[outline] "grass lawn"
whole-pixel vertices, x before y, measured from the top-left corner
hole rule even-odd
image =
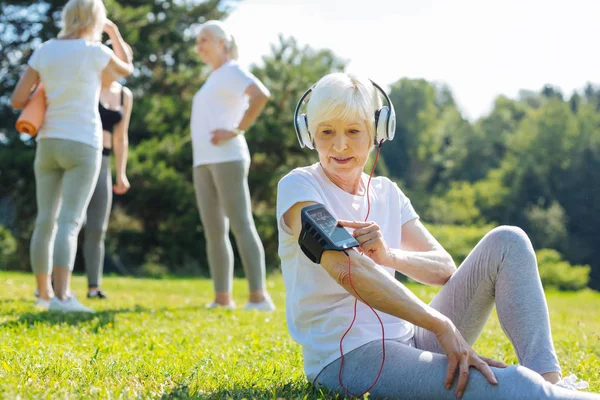
[[[300,348],[288,335],[285,320],[283,280],[279,274],[268,278],[269,289],[278,308],[274,313],[215,310],[205,310],[203,306],[212,300],[212,283],[203,279],[168,279],[156,280],[113,277],[106,278],[103,286],[110,299],[104,301],[84,299],[86,280],[79,276],[74,278],[73,287],[83,303],[98,311],[92,315],[62,315],[35,310],[33,306],[34,279],[31,275],[0,272],[0,398],[32,398],[49,397],[72,398],[257,398],[264,399],[319,398],[323,395],[305,382]],[[592,391],[600,392],[600,293],[585,291],[576,293],[548,293],[555,345],[564,370],[588,381]],[[494,315],[474,349],[481,354],[515,364],[516,358]],[[235,280],[234,292],[236,301],[241,309],[246,302],[247,288],[244,280]],[[437,289],[414,285],[410,288],[425,301],[429,301]]]

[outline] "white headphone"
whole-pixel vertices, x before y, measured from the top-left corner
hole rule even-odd
[[[395,134],[396,120],[395,111],[393,105],[385,91],[378,85],[375,82],[371,81],[375,89],[379,91],[387,102],[387,105],[375,111],[375,145],[380,146],[385,140],[393,140]],[[313,137],[308,128],[308,121],[305,113],[300,114],[300,109],[308,95],[314,90],[316,83],[306,91],[300,99],[296,107],[294,115],[294,125],[301,148],[306,147],[314,150]]]

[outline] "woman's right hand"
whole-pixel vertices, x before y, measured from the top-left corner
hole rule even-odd
[[[459,373],[458,382],[456,390],[456,397],[461,398],[465,390],[469,376],[469,368],[472,366],[479,370],[491,384],[495,385],[498,383],[495,376],[490,367],[491,366],[502,368],[506,368],[506,365],[498,361],[479,356],[471,347],[462,336],[460,332],[450,320],[440,332],[436,333],[436,337],[448,359],[448,366],[445,384],[446,389],[450,389],[454,381],[455,373],[458,367]]]
[[[392,255],[384,239],[378,224],[373,221],[364,221],[366,222],[356,221],[338,220],[338,224],[342,226],[354,229],[352,235],[360,244],[361,251],[379,265],[389,265]]]

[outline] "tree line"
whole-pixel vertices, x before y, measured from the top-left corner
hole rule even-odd
[[[516,99],[498,96],[490,113],[472,122],[463,117],[448,86],[420,79],[401,78],[391,85],[389,93],[397,114],[396,138],[384,145],[376,173],[386,175],[398,183],[412,201],[423,220],[449,239],[471,237],[470,229],[501,224],[519,225],[530,235],[536,249],[553,249],[551,260],[591,266],[590,286],[600,290],[600,203],[600,105],[600,88],[591,84],[568,96],[550,84],[537,91],[522,91]],[[108,261],[133,274],[207,273],[203,233],[195,202],[192,180],[192,158],[189,124],[192,97],[209,73],[194,54],[194,25],[209,19],[224,19],[230,11],[229,3],[219,0],[199,1],[185,0],[125,1],[105,0],[108,12],[133,48],[136,72],[125,84],[134,92],[134,108],[129,132],[131,149],[127,172],[133,189],[124,197],[115,196],[107,240]],[[299,148],[293,126],[293,110],[302,92],[326,73],[344,70],[346,62],[330,50],[300,46],[292,37],[275,37],[269,54],[250,69],[273,94],[261,117],[246,134],[253,160],[249,180],[257,229],[264,243],[269,269],[277,268],[276,182],[293,168],[317,161],[316,154]],[[34,47],[57,34],[62,1],[48,0],[36,2],[9,0],[0,4],[0,226],[0,268],[29,270],[28,249],[36,211],[33,166],[35,141],[22,139],[13,128],[18,114],[11,109],[8,99]]]

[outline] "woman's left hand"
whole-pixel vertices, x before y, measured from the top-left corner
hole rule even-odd
[[[106,19],[103,28],[103,32],[107,33],[110,37],[110,35],[114,35],[118,30],[118,28],[116,24],[110,20],[108,19]]]
[[[367,257],[371,258],[376,263],[380,265],[389,265],[392,255],[390,250],[385,242],[379,226],[378,224],[372,221],[361,222],[357,221],[338,220],[338,224],[344,227],[353,228],[354,230],[352,234],[360,244],[360,248]]]
[[[232,138],[238,135],[232,131],[223,129],[216,129],[211,132],[212,137],[210,141],[213,145],[217,145],[224,141],[230,140]]]
[[[116,185],[113,185],[113,189],[114,193],[120,195],[124,194],[129,190],[130,186],[130,184],[128,180],[126,175],[122,175],[121,177],[117,177],[116,182],[117,180]]]

